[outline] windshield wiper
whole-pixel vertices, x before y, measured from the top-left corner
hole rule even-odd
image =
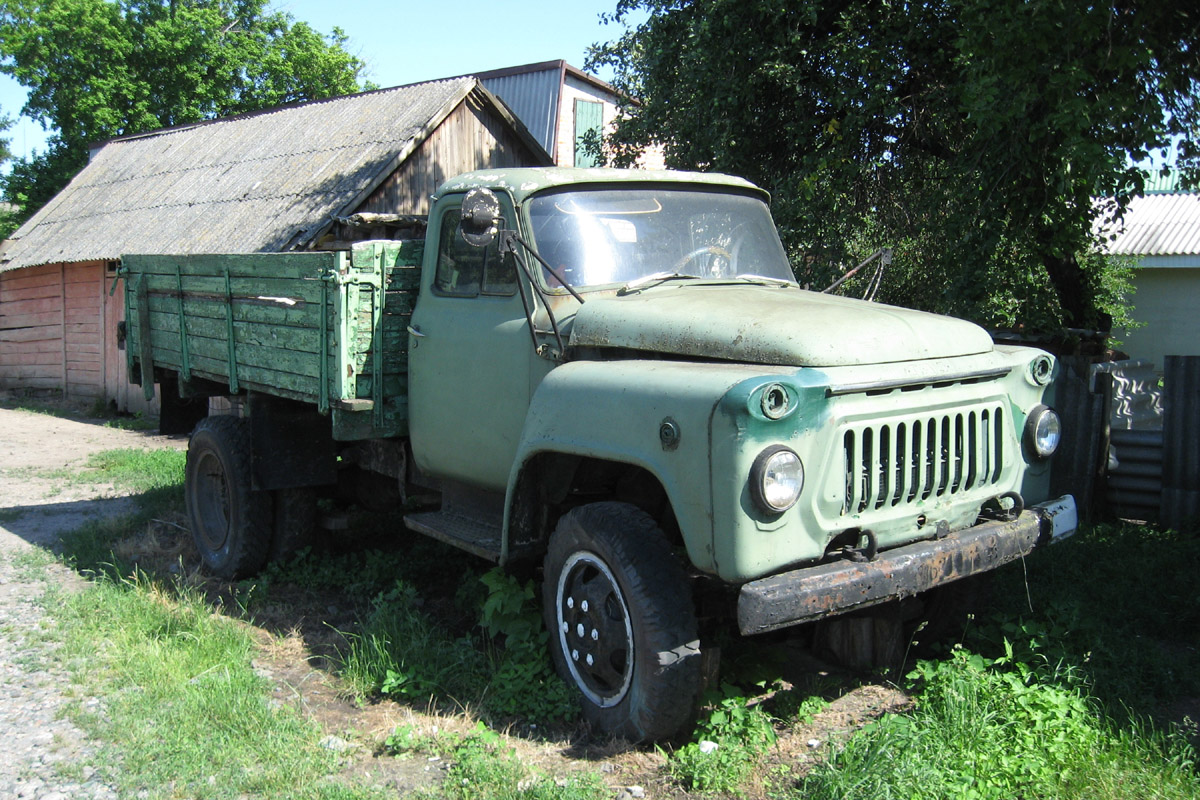
[[[795,282],[773,277],[747,273],[733,276],[735,280],[751,283],[779,286],[796,286]]]
[[[640,289],[650,284],[659,283],[671,280],[699,280],[699,276],[670,271],[660,271],[633,280],[627,283],[618,291],[617,295],[623,295]]]

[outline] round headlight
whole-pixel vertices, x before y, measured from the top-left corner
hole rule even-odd
[[[768,514],[779,514],[793,506],[798,499],[804,483],[804,473],[803,466],[798,455],[785,446],[777,445],[765,449],[757,458],[751,470],[750,489],[755,502]]]
[[[1056,412],[1044,405],[1039,405],[1032,410],[1027,419],[1025,427],[1025,442],[1028,453],[1035,458],[1044,459],[1052,455],[1060,445],[1062,428],[1060,419]]]

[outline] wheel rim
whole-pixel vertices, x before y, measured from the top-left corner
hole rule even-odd
[[[629,611],[617,581],[608,567],[600,558],[590,552],[576,552],[568,558],[559,575],[556,592],[557,632],[565,662],[575,683],[590,701],[601,707],[610,707],[619,703],[626,695],[632,681],[635,651]]]
[[[220,460],[214,452],[208,451],[201,455],[195,472],[194,489],[194,509],[199,528],[198,534],[203,545],[213,554],[219,553],[225,546],[229,538],[229,505],[230,489],[228,477]]]

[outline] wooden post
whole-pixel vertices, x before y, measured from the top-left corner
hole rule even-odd
[[[62,368],[62,386],[64,399],[69,398],[69,383],[67,361],[66,300],[66,283],[65,278],[66,266],[65,262],[60,264],[60,333]]]

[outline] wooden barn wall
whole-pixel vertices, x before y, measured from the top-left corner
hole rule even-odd
[[[110,297],[113,274],[113,266],[100,262],[37,266],[0,273],[0,388],[18,390],[61,390],[68,399],[83,401],[112,400],[123,411],[156,413],[157,403],[146,404],[139,387],[130,387],[126,379],[125,353],[117,348],[117,326],[124,314],[121,287]]]
[[[23,390],[61,389],[68,398],[95,399],[103,396],[104,368],[102,334],[104,320],[103,263],[59,264],[20,269],[0,274],[0,387]]]
[[[508,126],[482,106],[473,95],[469,95],[434,131],[426,140],[356,211],[363,212],[411,214],[426,215],[429,210],[429,196],[447,179],[463,172],[487,168],[501,168],[539,165],[543,163]]]

